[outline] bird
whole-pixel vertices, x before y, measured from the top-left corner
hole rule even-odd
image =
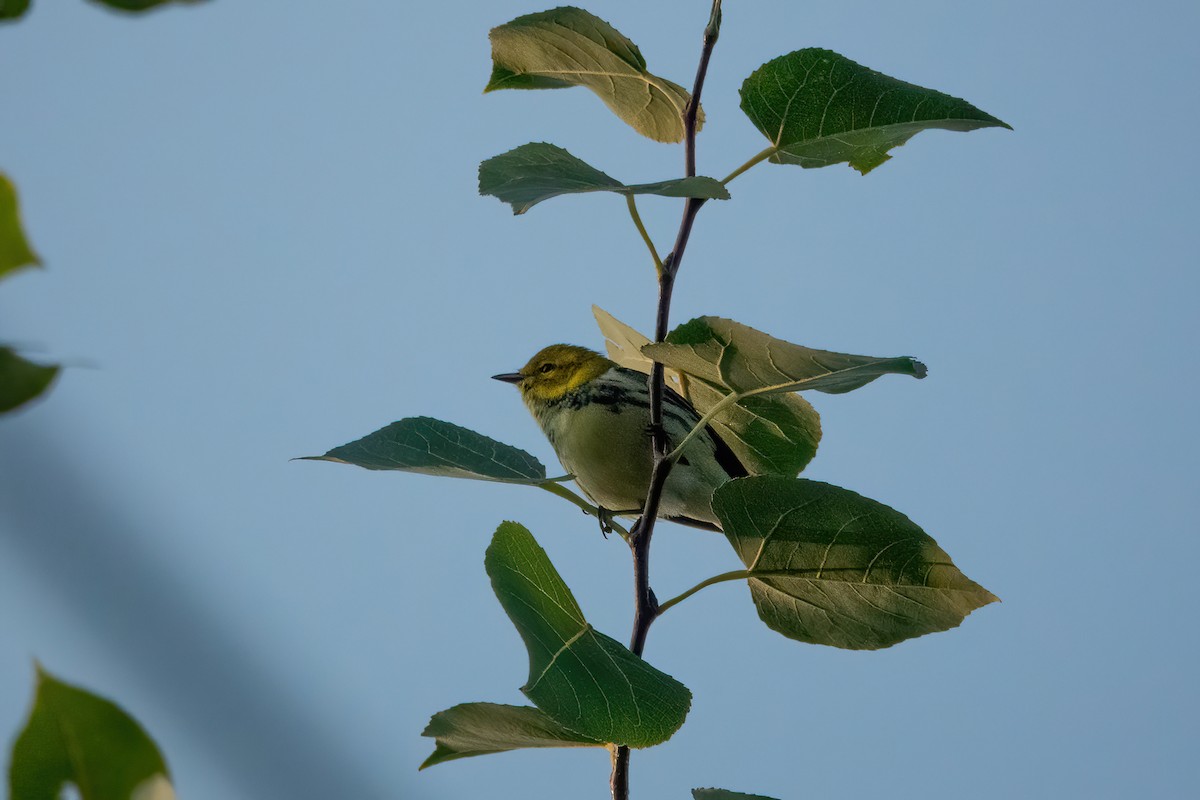
[[[599,509],[603,530],[605,516],[637,516],[643,508],[653,466],[651,424],[647,375],[624,367],[588,348],[556,343],[540,350],[517,372],[494,375],[495,380],[517,385],[525,404],[551,444],[563,467],[570,473],[581,490]],[[658,517],[706,530],[721,531],[720,521],[712,509],[712,493],[726,481],[750,474],[730,446],[708,425],[688,442],[665,481]],[[676,391],[663,386],[663,426],[670,449],[674,449],[702,419],[693,406]]]

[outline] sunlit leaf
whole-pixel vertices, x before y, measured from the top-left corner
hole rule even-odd
[[[713,507],[732,546],[749,570],[760,574],[747,581],[760,617],[769,627],[795,640],[850,649],[878,649],[929,633],[956,627],[970,612],[999,599],[961,573],[937,543],[901,512],[847,490],[820,482],[765,476],[732,480],[714,492]]]
[[[169,771],[156,745],[137,722],[112,702],[58,680],[39,668],[34,705],[30,718],[14,744],[9,775],[12,800],[57,800],[67,784],[75,786],[83,800],[169,800],[174,796],[169,783]]]
[[[577,158],[564,149],[548,143],[530,143],[482,162],[479,171],[479,190],[481,195],[491,195],[512,206],[515,214],[522,214],[538,203],[559,195],[603,191],[627,195],[649,194],[670,197],[693,197],[709,199],[729,199],[729,193],[718,180],[707,177],[690,177],[645,184],[625,185]]]
[[[469,703],[456,706],[434,715],[422,735],[436,740],[435,750],[421,765],[421,769],[455,759],[529,748],[574,747],[603,747],[603,743],[566,729],[538,708],[487,703]]]
[[[740,90],[742,110],[773,145],[772,162],[818,168],[845,161],[864,174],[889,159],[888,150],[903,144],[918,133],[931,127],[963,132],[988,127],[1011,127],[961,99],[888,77],[829,50],[809,47],[769,61],[747,78]]]
[[[544,712],[565,728],[597,741],[643,748],[664,742],[681,726],[690,707],[691,693],[685,686],[641,659],[615,640],[591,628],[570,591],[528,529],[509,521],[500,526],[486,552],[485,565],[498,599],[523,638],[530,657],[530,676],[522,691]]]
[[[305,457],[301,460],[320,460],[351,464],[373,470],[395,470],[433,475],[520,484],[539,484],[546,480],[546,469],[534,456],[518,448],[510,446],[460,426],[427,417],[402,419],[360,439],[332,449],[322,456]]]
[[[606,348],[609,358],[621,366],[649,375],[654,362],[642,352],[642,348],[652,343],[650,339],[597,306],[593,305],[592,309],[599,328],[606,339]],[[684,397],[690,397],[681,380],[681,372],[667,368],[664,372],[667,383],[673,389]]]
[[[777,474],[796,476],[815,456],[821,435],[820,416],[807,400],[797,395],[753,395],[726,409],[713,418],[710,425],[751,474]],[[649,374],[653,362],[642,352],[651,340],[602,309],[593,305],[593,313],[606,340],[608,356],[622,366]],[[710,410],[728,393],[701,380],[689,379],[677,370],[667,368],[665,374],[669,385],[688,399],[702,415]]]
[[[700,317],[678,327],[668,335],[666,342],[643,346],[642,352],[656,361],[730,391],[763,393],[814,390],[830,393],[848,392],[889,373],[910,375],[917,378],[925,378],[926,366],[910,357],[879,358],[817,350],[786,342],[736,322],[716,317]]]
[[[690,94],[682,87],[647,71],[645,61],[637,46],[606,22],[584,10],[567,6],[519,17],[492,30],[489,35],[492,46],[493,71],[485,92],[501,89],[547,89],[583,86],[596,93],[614,113],[641,134],[660,142],[680,142],[684,136],[683,113]]]
[[[0,172],[0,278],[23,267],[40,265],[40,261],[32,249],[24,233],[21,222],[19,205],[15,187],[8,177]],[[0,0],[0,10],[8,7],[3,5],[4,0]]]
[[[17,355],[10,348],[0,347],[0,413],[10,411],[32,400],[45,392],[60,371],[60,367],[40,365],[30,362]]]
[[[708,788],[699,788],[692,791],[693,796],[693,800],[775,800],[773,798],[757,795],[746,794],[722,789]]]

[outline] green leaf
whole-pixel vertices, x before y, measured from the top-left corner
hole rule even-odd
[[[624,195],[650,194],[669,197],[693,197],[711,199],[729,199],[729,193],[718,180],[708,177],[691,177],[645,184],[625,185],[577,158],[564,149],[548,143],[529,143],[485,161],[479,167],[479,194],[494,196],[512,206],[515,214],[522,214],[538,203],[563,194],[608,191]]]
[[[6,175],[0,172],[0,278],[23,267],[40,265],[40,261],[31,248],[22,228],[18,200],[15,186]],[[0,10],[0,18],[4,18],[1,13],[10,6],[3,6]]]
[[[780,340],[737,322],[717,317],[700,317],[683,324],[669,334],[665,343],[651,344],[642,348],[643,353],[656,361],[732,392],[755,394],[815,390],[830,393],[842,393],[857,389],[883,375],[893,373],[925,378],[926,366],[910,357],[881,358],[846,354],[813,349]]]
[[[621,366],[647,374],[651,371],[654,362],[642,352],[643,347],[651,343],[650,339],[632,327],[627,325],[594,304],[592,309],[599,328],[606,339],[606,348],[609,358]],[[664,376],[668,385],[679,394],[686,397],[687,391],[683,384],[685,379],[681,372],[665,367]]]
[[[815,455],[821,436],[820,417],[810,403],[800,396],[783,394],[771,396],[761,395],[748,397],[718,413],[709,423],[721,439],[726,442],[751,474],[780,474],[795,477]],[[642,334],[594,305],[593,312],[605,337],[609,357],[622,366],[648,374],[654,364],[642,351],[651,341]],[[689,400],[701,414],[705,414],[725,397],[726,392],[701,380],[690,380],[679,371],[667,368],[665,372],[669,386]]]
[[[636,46],[606,22],[584,10],[567,6],[519,17],[492,30],[489,35],[492,47],[493,71],[485,92],[501,89],[549,89],[582,86],[596,93],[614,113],[641,134],[659,142],[680,142],[684,135],[683,112],[690,95],[683,87],[647,72],[645,60]]]
[[[169,771],[156,745],[137,722],[112,702],[58,680],[38,667],[34,706],[28,722],[14,744],[10,772],[10,797],[14,800],[57,800],[67,783],[76,785],[83,800],[137,800],[152,797],[158,800],[174,798],[169,783]]]
[[[578,734],[560,725],[538,708],[487,703],[469,703],[458,705],[434,715],[422,735],[436,740],[435,750],[421,765],[421,769],[455,759],[528,748],[573,747],[603,747],[603,743]]]
[[[510,483],[536,485],[546,481],[545,467],[532,454],[456,425],[427,417],[403,418],[360,439],[332,449],[321,456],[305,457],[300,460],[320,460],[351,464],[373,470],[395,470],[433,475]]]
[[[698,788],[692,790],[693,800],[775,800],[773,798],[757,795],[746,794],[722,789],[708,788]]]
[[[33,363],[18,356],[10,348],[0,347],[0,413],[10,411],[32,400],[45,392],[61,369],[56,366],[46,366]]]
[[[0,20],[15,19],[21,17],[27,10],[29,6],[29,0],[0,0]]]
[[[821,435],[820,415],[807,400],[796,394],[752,395],[719,412],[709,423],[723,441],[727,443],[751,475],[774,474],[794,477],[804,469],[816,454]],[[726,393],[702,380],[688,381],[688,397],[701,414],[706,413],[725,397]]]
[[[770,161],[812,168],[847,162],[864,175],[890,158],[887,151],[903,144],[922,130],[937,128],[963,132],[988,127],[1011,127],[961,99],[885,76],[829,50],[809,47],[769,61],[747,78],[740,91],[742,110],[771,143]]]
[[[637,747],[653,746],[666,740],[681,726],[690,707],[691,693],[685,686],[641,659],[615,640],[594,630],[586,621],[574,597],[528,529],[508,521],[499,527],[486,553],[485,565],[498,599],[523,638],[530,657],[530,676],[522,690],[544,713],[569,730],[597,741]]]
[[[999,599],[961,573],[937,543],[904,515],[887,506],[838,487],[819,482],[768,476],[732,480],[716,490],[712,505],[730,542],[748,570],[762,574],[747,580],[760,617],[773,630],[800,641],[851,649],[879,649],[915,637],[956,627],[970,612]]]
[[[162,5],[174,2],[179,3],[193,4],[203,2],[205,0],[93,0],[91,1],[114,9],[123,11],[136,12],[146,11]]]

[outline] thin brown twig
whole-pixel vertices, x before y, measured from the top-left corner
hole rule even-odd
[[[672,465],[667,458],[668,444],[663,426],[663,404],[664,372],[662,364],[655,363],[648,379],[653,455],[653,469],[642,514],[631,530],[628,540],[633,558],[635,609],[630,649],[639,656],[643,653],[649,629],[658,612],[658,604],[649,582],[649,550],[663,490]],[[701,198],[688,198],[673,249],[665,258],[659,274],[659,293],[654,340],[662,343],[668,333],[670,306],[674,283],[697,215],[705,200]],[[713,0],[709,22],[704,31],[703,46],[692,93],[683,114],[686,176],[693,177],[696,173],[695,138],[702,91],[710,59],[718,37],[721,17],[721,0]],[[630,749],[621,745],[614,752],[610,784],[612,800],[628,800]]]

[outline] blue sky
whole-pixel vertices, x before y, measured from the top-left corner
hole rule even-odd
[[[489,72],[487,29],[538,7],[506,1],[411,5],[347,0],[331,9],[279,1],[211,2],[126,19],[84,2],[38,2],[26,20],[0,28],[5,119],[0,128],[0,168],[19,185],[28,233],[48,266],[0,284],[0,339],[71,366],[46,401],[0,422],[0,733],[16,733],[26,712],[35,656],[60,675],[120,700],[164,746],[182,796],[241,798],[544,798],[604,797],[608,766],[604,752],[528,752],[472,759],[415,772],[432,745],[418,735],[431,713],[466,700],[520,703],[526,654],[483,575],[482,553],[499,520],[523,521],[547,550],[596,627],[624,641],[632,615],[628,554],[573,508],[534,491],[298,461],[409,415],[440,416],[555,460],[511,388],[488,380],[554,340],[601,347],[589,308],[595,303],[644,331],[652,327],[654,271],[618,197],[559,198],[519,218],[475,189],[477,163],[528,141],[552,141],[627,184],[680,176],[682,152],[635,136],[586,91],[481,93]],[[737,86],[766,59],[805,46],[824,46],[893,76],[967,98],[1016,130],[921,134],[872,174],[761,165],[732,184],[733,200],[703,209],[676,289],[674,320],[718,313],[807,346],[859,353],[919,356],[931,369],[927,381],[887,378],[848,396],[815,396],[825,437],[807,476],[844,486],[903,510],[937,539],[965,572],[1003,598],[952,630],[877,653],[840,652],[787,641],[760,625],[744,588],[730,583],[703,592],[654,626],[646,656],[696,693],[688,724],[664,747],[634,755],[633,788],[639,797],[686,797],[690,787],[714,785],[779,797],[1171,797],[1187,793],[1197,733],[1196,604],[1188,576],[1198,556],[1195,398],[1197,154],[1186,137],[1198,125],[1195,3],[793,3],[729,4],[705,95],[709,122],[699,140],[700,172],[722,177],[764,145],[737,107]],[[653,72],[690,84],[708,3],[633,4],[599,0],[586,6],[638,42]],[[653,582],[663,597],[737,565],[721,538],[665,525],[655,541]],[[665,252],[678,217],[673,201],[646,199],[642,214]]]

